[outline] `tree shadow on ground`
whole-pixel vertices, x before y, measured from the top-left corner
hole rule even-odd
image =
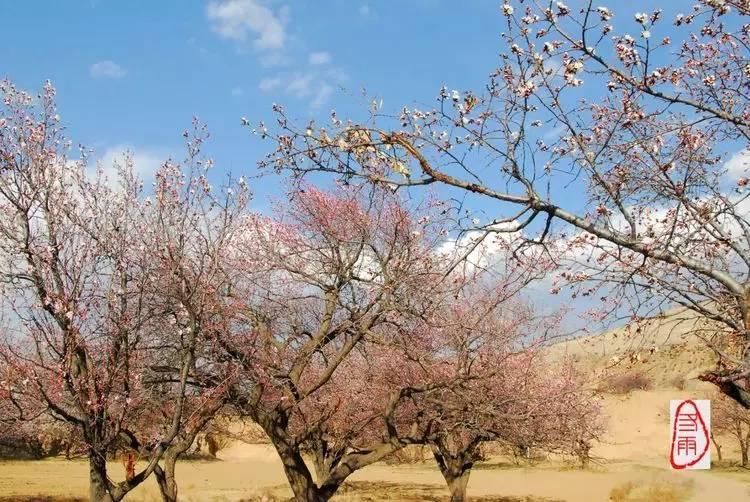
[[[509,469],[521,469],[530,467],[534,467],[538,464],[532,461],[526,462],[527,461],[519,462],[500,460],[493,460],[489,461],[477,462],[472,468],[474,470],[486,470]]]
[[[344,502],[375,502],[385,500],[403,502],[447,502],[450,498],[446,487],[438,485],[383,482],[367,482],[362,481],[347,483],[340,488],[336,495],[332,500]],[[510,496],[484,496],[482,497],[471,497],[470,500],[476,502],[563,502],[557,499],[529,496],[518,497]],[[257,497],[245,499],[245,502],[275,502],[289,499],[287,497],[280,497],[272,491]]]
[[[731,460],[721,460],[723,461],[712,460],[711,465],[711,469],[723,472],[731,472],[750,473],[750,466],[742,466],[740,462]]]
[[[66,497],[44,496],[0,496],[0,502],[85,502],[86,499],[78,497]]]
[[[544,470],[560,472],[592,472],[596,473],[605,472],[608,470],[607,466],[609,462],[600,461],[599,459],[592,459],[590,464],[584,468],[577,462],[558,462],[552,463],[544,461],[527,461],[517,462],[502,460],[498,460],[486,461],[475,464],[472,469],[475,471],[484,470],[512,470],[533,469],[537,471]]]

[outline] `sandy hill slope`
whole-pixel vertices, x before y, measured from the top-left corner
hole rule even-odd
[[[704,387],[696,378],[698,374],[715,366],[717,357],[701,338],[720,329],[706,322],[694,313],[685,309],[675,309],[661,316],[647,319],[599,334],[562,341],[548,347],[549,354],[554,358],[565,356],[570,357],[595,379],[600,380],[619,374],[636,372],[646,375],[656,389],[675,387],[685,388]]]

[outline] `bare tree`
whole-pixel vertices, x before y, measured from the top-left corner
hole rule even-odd
[[[739,448],[741,459],[741,466],[746,467],[748,463],[748,452],[750,449],[750,417],[748,417],[747,411],[737,403],[723,395],[719,395],[718,398],[712,401],[712,432],[727,434],[736,440]],[[720,448],[717,445],[717,452],[719,452],[719,460],[721,460]]]

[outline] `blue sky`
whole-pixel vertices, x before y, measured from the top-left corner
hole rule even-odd
[[[432,107],[442,84],[451,89],[483,91],[489,73],[498,65],[504,21],[499,0],[452,1],[448,0],[337,0],[315,1],[268,0],[164,0],[155,1],[73,0],[57,2],[48,0],[0,1],[1,18],[13,21],[4,25],[5,40],[16,41],[0,58],[0,78],[7,77],[23,88],[37,90],[47,78],[57,86],[60,112],[71,139],[94,149],[94,157],[109,163],[126,149],[133,151],[137,165],[145,176],[170,155],[182,158],[182,131],[190,127],[193,115],[206,122],[213,136],[205,151],[216,160],[217,170],[246,174],[254,171],[256,163],[273,145],[251,136],[240,125],[240,118],[273,120],[271,103],[281,103],[295,123],[304,123],[311,117],[325,118],[336,107],[340,117],[362,118],[365,104],[360,91],[364,86],[370,95],[383,97],[385,112],[394,112],[405,106]],[[688,5],[640,1],[615,8],[617,28],[635,29],[632,12],[663,7],[667,18]],[[265,207],[268,195],[278,192],[278,179],[254,183],[255,207]],[[666,22],[659,34],[669,34],[671,22]]]
[[[204,149],[216,162],[217,174],[230,169],[235,175],[256,173],[256,164],[274,145],[249,134],[240,119],[273,121],[272,103],[282,103],[290,117],[303,124],[313,117],[326,119],[334,107],[341,117],[362,116],[368,107],[360,90],[384,100],[384,111],[398,111],[404,106],[432,107],[443,84],[450,89],[483,89],[488,75],[497,65],[504,19],[497,0],[478,0],[460,3],[447,0],[341,0],[293,2],[289,0],[137,1],[84,0],[60,2],[35,0],[13,1],[0,2],[0,16],[15,21],[4,26],[6,40],[24,41],[5,51],[0,61],[0,78],[8,77],[19,87],[35,91],[49,78],[57,88],[59,112],[68,129],[67,134],[73,141],[94,149],[93,158],[108,166],[126,150],[133,152],[136,168],[148,182],[159,165],[170,156],[182,158],[182,131],[190,128],[193,115],[207,124],[213,136]],[[276,176],[252,181],[254,209],[267,210],[270,198],[279,196],[283,181]]]
[[[127,147],[134,152],[144,174],[169,155],[181,153],[181,132],[188,127],[194,114],[208,124],[213,138],[206,149],[219,168],[239,172],[250,168],[272,145],[248,136],[247,130],[240,127],[240,117],[272,119],[271,103],[283,103],[291,116],[303,121],[312,116],[327,116],[333,107],[342,112],[361,109],[361,87],[384,98],[386,108],[398,109],[404,104],[432,104],[442,83],[452,88],[479,87],[496,63],[502,19],[497,2],[486,0],[462,3],[432,0],[403,0],[302,2],[263,0],[168,1],[159,2],[88,0],[59,2],[28,0],[2,3],[2,17],[13,22],[4,24],[5,39],[17,41],[11,48],[6,47],[0,65],[0,77],[8,77],[20,87],[35,91],[48,78],[57,86],[60,112],[71,140],[95,149],[95,156],[109,161]],[[255,187],[260,206],[276,182],[268,180]]]
[[[94,149],[94,158],[109,164],[127,149],[134,153],[137,167],[145,179],[169,156],[182,157],[182,131],[190,127],[193,115],[205,122],[213,135],[205,150],[216,162],[218,172],[230,170],[235,174],[254,174],[257,161],[274,145],[252,136],[240,124],[240,118],[273,120],[271,104],[280,102],[294,121],[302,124],[310,118],[325,118],[334,107],[341,117],[361,118],[365,106],[360,91],[365,86],[370,96],[383,97],[385,112],[398,111],[403,105],[431,108],[440,88],[483,90],[489,73],[498,66],[503,22],[500,0],[338,0],[316,1],[267,0],[53,1],[49,0],[2,1],[0,5],[5,40],[15,42],[5,47],[0,62],[0,78],[7,77],[23,88],[37,90],[47,78],[58,88],[59,111],[73,141]],[[664,7],[669,18],[677,8],[690,9],[688,3],[641,1],[622,5],[613,1],[619,26],[629,30],[636,28],[631,12]],[[254,208],[266,209],[269,197],[279,194],[280,178],[272,177],[253,182]],[[565,188],[562,203],[583,203],[582,192]],[[475,206],[489,216],[497,216],[497,206],[479,200]]]

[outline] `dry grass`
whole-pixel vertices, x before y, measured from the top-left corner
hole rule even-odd
[[[711,469],[715,471],[728,472],[736,472],[746,474],[750,474],[750,466],[743,467],[740,462],[736,460],[726,459],[720,461],[714,458],[713,457],[711,464]]]
[[[657,481],[659,482],[641,483],[628,482],[615,486],[610,492],[609,499],[613,502],[682,502],[688,500],[693,490],[692,482],[688,481],[680,482],[673,482]]]

